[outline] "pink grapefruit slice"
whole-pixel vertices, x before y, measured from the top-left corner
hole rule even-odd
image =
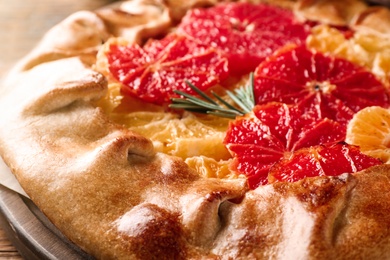
[[[214,49],[195,42],[185,37],[174,34],[170,34],[161,40],[154,40],[150,41],[142,47],[136,44],[126,46],[118,45],[111,45],[107,55],[110,71],[115,78],[123,84],[121,91],[126,95],[134,96],[144,101],[162,105],[170,102],[171,97],[177,96],[172,90],[180,90],[194,95],[193,91],[186,83],[187,80],[202,90],[206,90],[226,79],[228,75],[227,60],[223,57]]]
[[[376,165],[383,164],[380,160],[369,156],[362,153],[358,147],[346,144],[347,143],[339,143],[331,145],[324,145],[312,146],[308,148],[304,148],[297,151],[292,154],[288,154],[281,160],[271,167],[268,178],[270,183],[278,181],[287,182],[294,182],[307,177],[324,176],[337,176],[346,173],[355,173]]]
[[[258,66],[255,73],[255,82],[254,89],[257,104],[261,104],[273,101],[281,102],[289,104],[296,104],[300,103],[305,106],[311,106],[315,109],[319,110],[327,117],[331,119],[345,124],[352,118],[353,114],[366,107],[373,106],[389,107],[389,95],[385,86],[370,72],[363,67],[357,65],[344,59],[327,56],[319,52],[313,52],[309,50],[304,46],[299,46],[292,48],[286,48],[278,52]]]
[[[346,60],[327,56],[321,53],[309,51],[305,46],[296,46],[281,49],[259,65],[255,72],[255,82],[254,87],[256,103],[258,104],[250,115],[236,119],[229,127],[225,140],[225,144],[234,158],[233,170],[248,176],[248,181],[251,188],[268,183],[268,172],[274,164],[286,156],[302,148],[320,145],[329,145],[345,140],[346,132],[346,126],[356,112],[368,106],[374,106],[389,107],[389,96],[386,88],[374,75],[363,68]]]
[[[289,10],[265,4],[255,4],[243,3],[230,3],[220,4],[210,8],[200,8],[191,10],[182,20],[181,24],[179,25],[178,32],[189,36],[205,44],[220,49],[228,58],[230,71],[234,74],[241,75],[253,71],[257,65],[276,50],[289,43],[293,43],[298,44],[304,42],[309,33],[309,26],[301,23],[295,19],[294,13]]]
[[[330,144],[345,140],[346,131],[345,127],[339,123],[328,118],[324,118],[320,112],[308,111],[306,107],[275,102],[271,102],[263,105],[257,105],[253,110],[253,112],[230,123],[224,142],[234,159],[231,167],[239,173],[245,174],[248,178],[249,185],[252,189],[268,183],[268,172],[273,165],[287,154],[305,147],[322,144]]]

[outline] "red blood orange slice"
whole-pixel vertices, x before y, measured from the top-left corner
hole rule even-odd
[[[255,83],[254,87],[256,102],[259,104],[275,101],[291,104],[305,103],[305,106],[310,106],[321,111],[327,117],[336,121],[346,123],[351,119],[353,114],[366,107],[373,106],[389,107],[389,97],[388,92],[384,85],[369,71],[344,59],[327,56],[318,52],[312,52],[302,46],[282,50],[259,65],[255,73]]]
[[[326,146],[322,145],[305,148],[297,151],[292,154],[288,154],[271,168],[269,174],[269,181],[270,183],[278,181],[291,182],[297,181],[306,177],[323,176],[337,176],[344,173],[355,173],[370,167],[373,166],[382,164],[381,160],[363,154],[357,146],[354,146],[343,143],[339,143],[334,145]]]
[[[320,53],[310,51],[304,46],[287,47],[277,52],[259,65],[255,73],[255,97],[258,104],[251,115],[240,118],[230,125],[225,140],[225,144],[234,157],[233,169],[248,176],[249,184],[251,188],[267,183],[268,170],[283,157],[302,148],[319,145],[326,145],[345,140],[347,124],[356,112],[368,106],[375,106],[389,107],[389,101],[388,92],[381,82],[371,73],[347,60],[330,57]]]
[[[271,102],[263,105],[258,105],[254,108],[252,113],[237,119],[230,124],[224,142],[227,147],[234,157],[234,161],[232,167],[240,173],[245,174],[248,178],[249,186],[253,188],[267,183],[268,172],[271,166],[283,157],[286,153],[290,153],[301,148],[322,144],[329,144],[345,140],[346,128],[337,122],[325,117],[317,110],[312,111],[304,107],[275,102]]]
[[[198,40],[203,43],[220,49],[229,59],[229,66],[231,73],[241,75],[253,71],[257,65],[276,50],[288,43],[303,43],[309,32],[309,26],[296,21],[293,13],[289,10],[265,4],[237,3],[227,3],[208,8],[192,9],[182,20],[181,24],[179,25],[178,32],[188,35]]]
[[[220,55],[216,50],[197,43],[182,36],[178,36],[173,33],[161,40],[152,40],[142,47],[136,44],[127,46],[117,45],[111,45],[107,55],[110,71],[115,78],[123,84],[122,93],[137,97],[145,101],[161,105],[170,101],[171,97],[176,96],[172,90],[181,90],[189,93],[193,93],[192,89],[184,82],[187,80],[202,90],[206,90],[228,77],[227,60]]]

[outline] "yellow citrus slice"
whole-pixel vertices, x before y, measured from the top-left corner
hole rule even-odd
[[[368,107],[355,114],[352,120],[348,123],[346,142],[360,147],[363,153],[380,159],[386,163],[390,163],[390,110],[384,108],[373,106],[375,107]]]
[[[123,125],[129,129],[142,135],[152,140],[157,151],[180,157],[184,159],[190,157],[203,155],[218,160],[227,159],[231,156],[223,144],[223,139],[228,126],[228,120],[211,116],[196,116],[190,113],[186,113],[180,116],[178,114],[162,112],[138,111],[124,114],[120,113],[111,113],[111,118],[116,122]]]
[[[191,157],[186,159],[185,161],[189,167],[190,167],[196,170],[199,174],[201,176],[208,178],[237,178],[237,175],[232,172],[229,168],[230,162],[231,164],[231,159],[227,160],[220,160],[218,161],[214,159],[203,156],[194,156],[196,157]]]
[[[112,83],[108,85],[108,91],[105,96],[101,99],[97,101],[95,105],[101,108],[108,114],[109,114],[116,109],[115,108],[119,106],[123,97],[120,93],[120,90],[121,84],[117,83]]]

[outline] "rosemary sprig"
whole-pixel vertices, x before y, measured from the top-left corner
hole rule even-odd
[[[255,106],[254,93],[254,78],[251,72],[250,76],[249,84],[237,89],[233,92],[227,90],[226,93],[234,102],[236,106],[229,103],[216,93],[211,91],[212,95],[215,97],[216,101],[209,96],[190,82],[186,81],[189,87],[197,93],[202,99],[182,91],[176,90],[174,92],[182,96],[182,98],[171,98],[172,103],[169,107],[176,109],[182,109],[193,112],[211,114],[216,116],[234,119],[237,116],[246,114],[252,111],[253,107]]]

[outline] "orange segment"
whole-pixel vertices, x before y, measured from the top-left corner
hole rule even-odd
[[[180,117],[176,114],[171,113],[138,111],[125,114],[112,113],[111,117],[114,121],[123,125],[129,129],[138,133],[152,140],[157,151],[180,157],[184,159],[190,157],[203,155],[217,160],[228,159],[230,156],[227,150],[222,143],[228,124],[228,119],[216,118],[212,116],[194,116],[193,114],[187,113]]]
[[[390,163],[390,110],[379,107],[369,107],[362,110],[355,115],[348,125],[346,141],[351,144],[359,146],[364,153],[380,159],[386,163]]]
[[[108,85],[108,91],[104,97],[96,102],[95,103],[96,106],[101,107],[108,115],[112,112],[121,104],[122,96],[120,93],[121,84],[117,83],[112,83]]]
[[[232,172],[229,168],[229,167],[231,160],[222,160],[218,161],[212,158],[207,157],[203,156],[194,156],[196,157],[191,157],[186,159],[185,161],[188,165],[199,173],[199,175],[204,177],[211,178],[237,178],[237,175]]]

